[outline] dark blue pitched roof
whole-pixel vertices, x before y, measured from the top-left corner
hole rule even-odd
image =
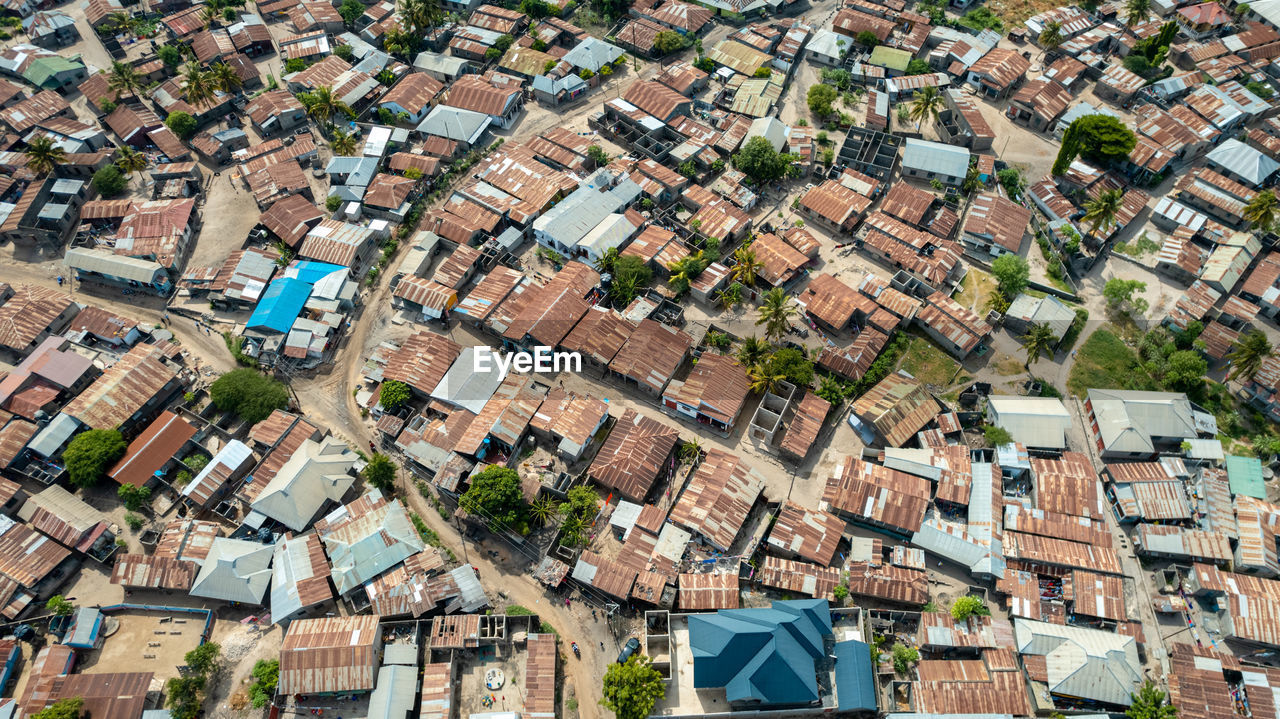
[[[840,712],[861,710],[876,711],[877,705],[875,685],[869,645],[862,641],[851,640],[835,643],[834,650],[836,661],[835,668],[837,708]]]
[[[815,660],[823,656],[823,638],[832,634],[827,600],[819,600],[774,601],[771,608],[725,610],[712,614],[691,616],[688,621],[691,648],[694,658],[694,686],[700,688],[723,687],[730,702],[757,702],[762,706],[807,704],[819,699]]]

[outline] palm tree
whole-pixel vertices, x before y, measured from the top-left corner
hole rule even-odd
[[[316,88],[308,95],[310,103],[307,108],[307,112],[311,117],[319,122],[323,122],[327,132],[333,128],[333,116],[340,113],[350,116],[355,115],[349,106],[339,98],[335,96],[331,88],[326,86],[321,86]]]
[[[608,295],[614,302],[616,307],[624,307],[630,304],[636,297],[640,289],[640,284],[638,278],[634,276],[629,276],[622,278],[615,278],[610,288]]]
[[[1085,203],[1084,207],[1086,211],[1082,219],[1089,225],[1089,234],[1096,236],[1100,228],[1105,236],[1115,224],[1115,218],[1122,205],[1123,191],[1119,189],[1104,190],[1095,198]],[[1104,237],[1098,237],[1100,241]]]
[[[929,86],[922,89],[916,95],[915,99],[910,107],[909,116],[916,121],[918,131],[923,120],[930,118],[937,121],[943,104],[942,98],[936,87]]]
[[[116,168],[127,175],[133,173],[140,173],[147,168],[148,162],[146,155],[126,145],[117,146],[117,158],[115,161]]]
[[[668,269],[671,273],[667,283],[680,295],[688,289],[692,281],[705,266],[703,262],[703,250],[698,250],[693,253],[676,261],[669,263]]]
[[[356,150],[357,141],[354,135],[347,133],[340,129],[334,130],[334,136],[330,143],[330,147],[335,156],[353,156]]]
[[[414,36],[421,37],[432,27],[440,22],[442,15],[439,4],[437,0],[402,0],[400,4],[400,13],[410,27]]]
[[[1150,7],[1150,0],[1128,0],[1125,7],[1127,12],[1126,23],[1129,27],[1135,26],[1147,18]]]
[[[187,102],[194,106],[199,106],[213,98],[215,89],[211,81],[210,73],[203,71],[198,64],[192,62],[187,64],[183,74],[184,88]]]
[[[142,85],[142,78],[132,65],[122,62],[114,61],[109,72],[108,87],[116,94],[114,99],[118,101],[122,93],[129,95],[135,94]]]
[[[1255,229],[1269,230],[1275,223],[1277,206],[1277,198],[1273,190],[1267,189],[1256,194],[1245,206],[1243,210],[1243,217],[1252,224],[1250,225]]]
[[[610,247],[604,254],[601,259],[594,263],[594,268],[600,273],[612,273],[614,264],[619,256],[618,249]]]
[[[742,366],[749,367],[753,366],[763,361],[770,352],[771,348],[768,343],[753,335],[743,340],[743,341],[736,356],[738,361]]]
[[[137,27],[138,23],[137,19],[124,12],[112,13],[104,24],[108,32],[132,34],[133,30]]]
[[[537,524],[544,525],[552,518],[558,514],[558,507],[554,500],[549,497],[540,497],[530,504],[530,515]]]
[[[1060,46],[1065,39],[1062,33],[1062,27],[1059,21],[1054,20],[1047,22],[1038,38],[1041,45],[1046,53],[1055,49]]]
[[[217,25],[221,17],[224,4],[223,0],[206,0],[205,7],[201,14],[201,18],[206,28]]]
[[[582,534],[586,526],[585,522],[581,518],[576,515],[569,515],[561,525],[563,542],[575,546],[584,543]]]
[[[748,370],[749,387],[751,391],[760,394],[776,390],[781,382],[786,379],[786,374],[771,368],[767,361],[751,366]]]
[[[1274,355],[1275,351],[1264,333],[1258,330],[1253,330],[1239,337],[1226,357],[1232,365],[1232,370],[1228,377],[1229,381],[1243,376],[1247,380],[1252,380],[1258,372],[1263,361]]]
[[[741,303],[742,301],[742,284],[735,282],[717,294],[717,300],[723,310],[727,310]]]
[[[795,306],[791,305],[786,295],[781,288],[774,288],[764,295],[764,300],[758,311],[759,315],[755,325],[764,325],[766,338],[776,342],[782,339],[790,327],[790,318],[796,314]]]
[[[56,166],[66,161],[66,149],[54,144],[52,137],[42,135],[31,140],[25,153],[28,161],[27,166],[36,173],[42,175],[51,173]]]
[[[759,272],[763,267],[762,263],[758,261],[755,252],[748,246],[743,246],[734,251],[734,257],[735,263],[731,271],[732,278],[746,286],[753,286]]]
[[[1053,344],[1057,339],[1048,323],[1032,324],[1022,341],[1026,354],[1027,359],[1024,363],[1024,368],[1029,369],[1030,364],[1037,360],[1043,354],[1049,353]]]
[[[701,455],[702,449],[699,441],[696,437],[681,444],[679,452],[679,460],[683,462],[690,462],[695,460]]]
[[[229,94],[236,92],[243,85],[243,80],[231,65],[220,62],[212,66],[208,74],[208,79],[211,85],[216,89]]]

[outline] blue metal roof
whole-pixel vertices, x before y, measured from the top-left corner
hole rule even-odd
[[[268,287],[245,326],[249,329],[267,329],[283,334],[289,331],[303,308],[311,292],[312,285],[299,279],[285,277],[274,280]]]
[[[817,701],[820,697],[816,679],[815,661],[823,656],[824,637],[832,633],[827,600],[805,600],[775,601],[770,608],[723,610],[714,614],[690,616],[688,620],[690,641],[694,658],[694,686],[698,688],[724,687],[729,702],[754,702],[761,706],[801,705]]]
[[[346,273],[349,268],[336,264],[303,259],[292,261],[286,271],[286,276],[300,280],[308,284],[313,285],[335,272],[340,271]]]
[[[869,645],[862,641],[850,640],[836,643],[834,647],[835,662],[836,695],[839,711],[878,710],[874,677]]]

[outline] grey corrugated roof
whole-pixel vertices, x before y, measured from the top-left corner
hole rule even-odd
[[[83,426],[80,421],[64,413],[60,413],[51,420],[49,424],[39,431],[28,445],[28,449],[41,457],[50,458]]]
[[[1280,164],[1266,155],[1232,137],[1212,150],[1206,157],[1209,162],[1214,163],[1256,186],[1262,185],[1280,169]]]
[[[903,166],[953,177],[965,177],[968,168],[970,153],[964,148],[911,138],[907,138],[904,144]]]
[[[417,131],[423,134],[444,137],[452,140],[474,144],[489,126],[492,122],[492,118],[486,114],[444,105],[436,105],[417,127]]]
[[[273,545],[228,538],[220,537],[214,540],[201,569],[189,593],[193,596],[256,605],[261,605],[271,578],[270,565],[273,553]]]
[[[1054,398],[997,395],[989,397],[988,408],[992,421],[1010,432],[1015,442],[1036,448],[1065,448],[1065,431],[1072,425],[1070,415],[1062,401]]]
[[[260,492],[251,505],[252,509],[265,515],[296,531],[303,531],[327,503],[340,501],[355,481],[350,471],[357,457],[341,440],[330,437],[321,442],[306,440],[302,445],[277,472]]]
[[[383,665],[378,672],[376,687],[370,695],[366,719],[404,719],[413,708],[418,687],[417,666]]]
[[[105,250],[90,248],[72,248],[66,254],[65,259],[67,266],[73,269],[86,271],[137,282],[151,284],[157,275],[164,272],[164,268],[156,262],[136,258],[117,255]]]
[[[578,68],[586,68],[594,72],[599,72],[600,68],[617,60],[625,54],[623,50],[609,43],[594,37],[588,37],[564,55],[563,60]]]

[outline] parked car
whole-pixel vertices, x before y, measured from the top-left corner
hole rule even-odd
[[[626,643],[617,660],[618,664],[623,664],[627,662],[631,656],[637,652],[639,648],[639,640],[635,637],[630,637]]]

